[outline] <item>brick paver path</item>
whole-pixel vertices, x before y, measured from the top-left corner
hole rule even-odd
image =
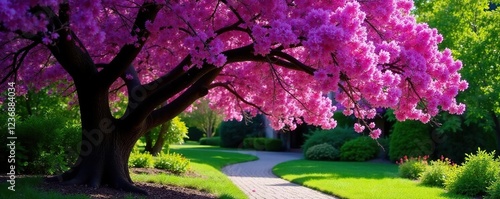
[[[242,191],[252,199],[324,199],[330,199],[335,197],[292,183],[291,183],[276,176],[272,173],[272,168],[279,163],[302,158],[302,154],[298,153],[280,152],[245,151],[236,151],[239,152],[257,156],[260,160],[230,165],[225,167],[222,170]]]

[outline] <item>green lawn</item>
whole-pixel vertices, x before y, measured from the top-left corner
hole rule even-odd
[[[135,181],[151,182],[193,188],[215,194],[220,198],[248,198],[239,188],[230,181],[230,179],[221,172],[222,167],[231,164],[258,159],[255,156],[236,153],[230,153],[211,150],[204,150],[205,147],[200,145],[176,145],[171,147],[170,152],[174,152],[182,154],[191,160],[191,170],[199,177],[188,177],[169,175],[158,175],[154,176],[141,174],[141,175],[132,174],[132,179]],[[209,147],[213,149],[218,147]]]
[[[204,150],[207,149],[219,149],[219,147],[215,147],[199,145],[179,145],[171,147],[170,152],[180,153],[191,160],[191,171],[196,177],[191,176],[187,177],[173,175],[159,174],[161,175],[131,174],[133,181],[138,182],[151,182],[192,188],[211,193],[221,198],[230,198],[239,199],[248,197],[221,172],[221,168],[227,165],[242,162],[258,159],[255,156],[243,154],[222,152],[213,150]],[[80,195],[62,195],[56,192],[43,192],[36,189],[43,179],[40,178],[25,178],[21,179],[16,179],[16,192],[8,191],[6,182],[0,182],[0,198],[44,198],[42,199],[88,198],[88,196]]]
[[[467,197],[455,195],[448,193],[443,189],[427,187],[418,184],[418,182],[400,178],[397,175],[398,170],[397,165],[380,163],[358,162],[332,162],[320,161],[296,160],[279,164],[273,168],[273,172],[277,175],[287,180],[330,194],[343,198],[358,199],[372,199],[376,198],[391,199],[398,199],[402,198],[407,199],[423,199],[438,198],[448,199],[467,198]]]

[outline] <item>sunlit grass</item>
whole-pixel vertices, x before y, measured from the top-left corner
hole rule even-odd
[[[233,199],[247,198],[247,196],[222,173],[221,169],[226,165],[258,159],[254,156],[244,154],[223,152],[212,150],[204,150],[207,148],[220,149],[216,147],[189,144],[191,145],[185,145],[173,146],[170,151],[182,154],[191,160],[191,175],[183,176],[162,174],[158,175],[136,174],[130,174],[134,182],[150,182],[191,188],[214,194],[219,198],[235,198]],[[60,199],[73,198],[77,199],[84,198],[89,198],[89,196],[81,195],[63,195],[55,191],[47,192],[37,189],[42,182],[41,178],[34,177],[28,178],[16,179],[16,192],[8,190],[6,182],[0,182],[0,198],[23,198]]]
[[[159,175],[132,174],[132,180],[137,181],[150,182],[192,188],[214,194],[220,198],[247,198],[247,196],[235,185],[230,181],[231,180],[220,171],[225,165],[254,160],[258,159],[254,156],[244,154],[223,152],[211,150],[204,150],[203,148],[195,147],[188,147],[189,145],[171,146],[170,152],[174,152],[182,154],[187,158],[191,160],[191,172],[193,172],[195,176],[181,176],[161,174]]]
[[[444,189],[427,187],[420,185],[415,181],[399,178],[397,175],[398,170],[397,165],[379,163],[359,162],[332,162],[320,161],[296,160],[279,164],[273,168],[273,172],[277,175],[285,179],[326,193],[344,198],[359,199],[372,199],[376,198],[391,199],[427,199],[431,198],[440,199],[447,199],[468,198],[466,197],[447,193]]]

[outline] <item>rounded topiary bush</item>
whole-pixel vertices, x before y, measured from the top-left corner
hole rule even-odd
[[[427,166],[428,166],[426,161],[424,160],[416,159],[412,158],[405,161],[399,165],[398,172],[400,177],[405,178],[412,179],[414,180],[419,178],[421,174],[425,171]]]
[[[242,143],[244,138],[247,137],[247,133],[245,130],[245,123],[234,120],[223,122],[222,122],[219,129],[220,129],[220,133],[221,141],[220,146],[222,147],[231,148],[235,148],[239,147]]]
[[[234,120],[222,122],[219,128],[218,127],[219,134],[221,138],[221,147],[232,148],[237,148],[243,146],[243,140],[247,137],[256,137],[265,135],[265,125],[264,120],[262,115],[258,115],[255,117],[251,118],[251,122],[239,121]]]
[[[393,132],[390,137],[390,147],[389,156],[391,161],[396,161],[405,156],[411,157],[415,157],[428,155],[432,154],[433,150],[433,143],[430,132],[432,132],[430,126],[417,121],[408,120],[403,122],[397,122],[394,126]]]
[[[245,138],[243,141],[243,147],[247,149],[252,149],[255,147],[253,146],[254,140],[256,138]]]
[[[201,137],[202,139],[205,133],[201,130],[196,127],[189,127],[188,130],[188,135],[187,133],[188,138],[186,138],[186,140],[197,141],[197,142],[200,141]]]
[[[266,139],[265,144],[265,150],[268,151],[281,151],[283,148],[283,144],[282,140],[278,139]]]
[[[253,143],[254,149],[262,151],[263,150],[265,150],[265,146],[266,138],[255,138]]]
[[[340,154],[340,152],[328,143],[322,143],[324,144],[319,144],[311,147],[306,151],[305,155],[306,159],[313,160],[335,160],[339,158]]]
[[[436,161],[431,161],[430,164],[420,176],[421,184],[428,186],[435,187],[444,187],[444,182],[447,177],[456,167],[451,165],[449,161],[447,160],[440,160]]]
[[[219,146],[220,146],[221,140],[221,138],[219,137],[212,137],[208,138],[204,137],[206,138],[201,138],[199,142],[201,146],[202,145]]]
[[[367,137],[358,137],[358,138],[348,141],[340,148],[340,158],[341,160],[350,161],[364,161],[372,159],[377,156],[377,155],[379,151],[379,147],[376,141],[371,138]]]
[[[494,159],[494,152],[489,153],[485,151],[478,149],[477,154],[467,154],[464,163],[451,175],[445,180],[445,188],[451,192],[464,195],[471,196],[485,195],[487,192],[487,188],[491,186],[494,182],[499,180],[500,166],[500,161]]]
[[[307,152],[310,147],[320,144],[326,143],[330,144],[333,148],[339,149],[345,142],[353,139],[359,137],[359,134],[355,133],[353,129],[352,128],[342,127],[336,127],[336,128],[329,130],[323,130],[315,131],[310,135],[309,135],[307,139],[303,145],[302,148],[304,152]]]

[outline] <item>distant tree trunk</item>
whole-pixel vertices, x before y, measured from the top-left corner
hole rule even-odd
[[[151,152],[153,147],[153,140],[152,138],[153,136],[151,131],[148,131],[144,136],[145,138],[145,143],[146,141],[145,149],[143,149],[147,152]]]
[[[151,147],[144,150],[155,156],[157,156],[162,150],[165,143],[165,137],[168,132],[169,127],[170,129],[171,123],[170,121],[161,125],[159,133],[155,143],[154,144],[153,146],[152,141],[152,133],[151,131],[146,134],[146,138],[149,137],[149,141],[146,144],[147,147],[149,143],[149,145]],[[146,139],[147,141],[148,141],[148,139]]]

